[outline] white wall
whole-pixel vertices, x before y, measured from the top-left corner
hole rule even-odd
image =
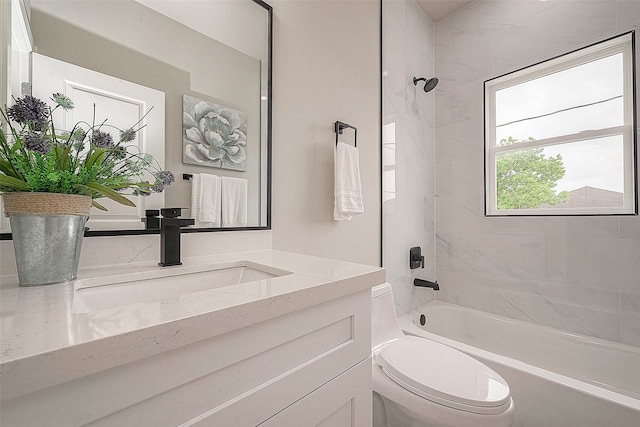
[[[273,248],[376,265],[380,265],[380,172],[379,168],[380,62],[379,2],[374,0],[358,1],[298,1],[276,0],[271,2],[274,9],[273,101],[273,202],[272,206]],[[333,221],[333,155],[335,144],[333,125],[336,119],[358,127],[358,143],[365,212],[349,221]],[[344,141],[351,144],[353,132],[345,129]]]
[[[436,193],[437,273],[441,288],[437,298],[516,318],[629,344],[640,345],[640,217],[488,218],[483,217],[483,80],[505,73],[630,30],[640,28],[640,1],[493,1],[477,0],[436,24],[435,64],[440,83],[436,96]]]
[[[424,82],[413,85],[413,76],[429,78],[434,77],[434,24],[414,0],[389,1],[383,0],[383,11],[383,144],[383,265],[387,270],[387,279],[393,286],[397,314],[402,315],[435,298],[435,291],[413,286],[413,279],[417,277],[433,281],[436,277],[435,264],[435,232],[434,209],[435,178],[434,169],[434,115],[435,91],[424,93]],[[409,248],[419,245],[425,258],[425,269],[409,269]]]

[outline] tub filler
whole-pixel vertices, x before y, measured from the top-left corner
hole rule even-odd
[[[640,348],[516,320],[473,309],[436,301],[400,317],[399,322],[405,333],[420,336],[437,341],[458,349],[485,363],[505,378],[510,386],[516,409],[515,427],[587,427],[640,427]],[[436,359],[424,363],[439,363]]]

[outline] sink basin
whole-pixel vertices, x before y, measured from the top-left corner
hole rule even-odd
[[[89,312],[142,302],[148,302],[175,297],[186,294],[279,277],[290,274],[291,272],[247,261],[240,261],[231,263],[179,267],[80,280],[76,280],[73,302],[72,311],[76,313]]]

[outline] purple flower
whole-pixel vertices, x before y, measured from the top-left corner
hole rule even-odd
[[[118,146],[114,148],[112,152],[115,158],[120,160],[125,159],[127,154],[127,150],[126,147]]]
[[[132,195],[137,196],[144,196],[142,197],[150,196],[150,190],[144,189],[144,190],[140,188],[137,188],[133,190]],[[148,181],[144,181],[141,183],[145,183],[148,184]]]
[[[156,181],[155,185],[151,187],[150,186],[150,190],[156,193],[161,193],[165,188],[165,184],[161,182],[157,181]]]
[[[42,130],[46,125],[47,120],[49,116],[49,108],[44,102],[39,99],[29,95],[25,96],[14,100],[15,104],[7,109],[6,111],[9,118],[22,125],[30,125],[36,130]]]
[[[169,185],[175,182],[175,177],[173,173],[170,171],[166,170],[164,171],[160,171],[155,173],[154,177],[158,180],[157,181],[155,181],[160,183],[164,186]]]
[[[110,148],[114,146],[113,138],[110,134],[98,130],[93,132],[91,136],[91,144],[98,148]]]
[[[50,141],[48,140],[40,134],[35,132],[30,132],[23,135],[23,140],[24,146],[27,150],[36,152],[42,154],[46,154],[50,150],[51,146]]]

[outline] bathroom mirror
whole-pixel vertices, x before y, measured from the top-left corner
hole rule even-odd
[[[209,231],[270,228],[271,64],[272,8],[261,0],[117,0],[10,0],[2,6],[2,42],[13,47],[2,54],[2,104],[10,105],[12,98],[28,93],[46,100],[55,91],[76,89],[70,96],[75,101],[75,93],[84,105],[101,104],[83,96],[88,91],[111,103],[114,99],[135,100],[145,112],[152,108],[146,119],[146,140],[139,144],[143,151],[152,153],[177,180],[154,200],[150,197],[134,197],[137,208],[125,208],[113,203],[106,215],[94,208],[88,224],[88,235],[144,234],[159,232],[144,225],[145,210],[163,207],[183,207],[183,216],[191,217],[193,175],[204,174],[244,182],[241,194],[246,205],[246,221],[242,223],[202,223],[185,231]],[[228,162],[211,160],[198,145],[198,136],[188,138],[185,114],[192,113],[199,102],[214,110],[235,113],[240,117],[242,137],[246,139],[245,152]],[[95,89],[80,91],[76,88],[88,88],[83,79],[94,79],[100,79]],[[8,222],[5,217],[0,223],[2,238],[9,238]],[[5,31],[8,17],[9,11],[11,35]],[[123,110],[117,105],[111,107],[113,112]]]

